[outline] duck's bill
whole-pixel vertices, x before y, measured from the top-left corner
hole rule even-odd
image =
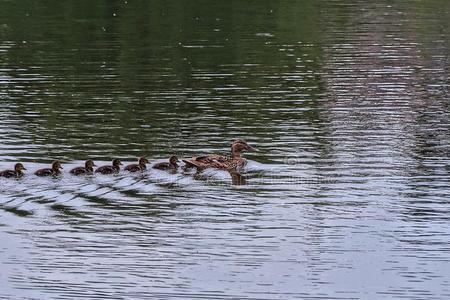
[[[259,152],[259,150],[249,145],[248,146],[248,151],[253,152]]]
[[[27,170],[24,166],[22,169],[23,170]]]

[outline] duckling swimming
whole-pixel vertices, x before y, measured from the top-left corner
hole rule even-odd
[[[174,155],[169,158],[169,162],[163,162],[155,164],[152,168],[162,170],[174,170],[178,169],[178,164],[179,160],[176,155],[175,157]]]
[[[0,172],[0,177],[13,178],[11,177],[19,178],[23,176],[25,174],[21,171],[24,170],[26,170],[22,163],[16,163],[14,167],[14,170],[5,170]]]
[[[37,170],[34,174],[41,177],[46,176],[56,176],[60,174],[60,169],[63,169],[59,161],[54,161],[51,168],[45,168]]]
[[[142,171],[146,170],[146,164],[150,162],[144,157],[140,157],[138,161],[138,164],[131,164],[125,167],[125,170],[131,172],[135,172]]]
[[[97,167],[96,166],[93,161],[89,159],[85,162],[85,166],[83,167],[77,167],[71,170],[70,173],[73,175],[77,175],[93,174],[94,170],[93,171],[93,167]]]
[[[244,152],[250,151],[252,152],[258,150],[251,146],[245,141],[241,139],[237,139],[232,143],[231,148],[231,156],[219,155],[211,155],[196,157],[189,159],[183,160],[186,164],[186,168],[192,167],[196,167],[198,171],[208,168],[214,168],[226,170],[239,170],[246,166],[247,160],[240,155]]]
[[[120,170],[120,165],[122,165],[121,161],[119,159],[115,159],[112,161],[112,165],[101,166],[95,170],[95,173],[108,174],[118,173]]]

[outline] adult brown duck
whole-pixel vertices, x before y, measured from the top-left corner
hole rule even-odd
[[[137,172],[146,170],[146,164],[150,162],[144,157],[140,157],[138,160],[138,164],[131,164],[125,167],[125,170],[131,172]]]
[[[191,167],[195,167],[199,171],[204,169],[211,168],[221,169],[231,171],[238,170],[238,171],[245,167],[248,161],[240,155],[244,152],[252,152],[257,150],[251,146],[245,141],[241,139],[237,139],[232,143],[231,148],[231,156],[221,155],[211,155],[196,157],[189,159],[182,159],[185,163],[187,168]]]
[[[16,163],[14,167],[14,170],[5,170],[0,172],[0,177],[13,178],[11,177],[19,178],[23,176],[25,174],[21,171],[24,170],[26,170],[22,163]]]
[[[168,162],[161,162],[156,164],[152,167],[153,169],[166,170],[174,170],[178,169],[178,165],[179,159],[177,158],[178,157],[174,155],[170,157]]]
[[[71,170],[70,173],[73,175],[80,175],[93,174],[94,170],[93,167],[96,167],[95,163],[91,160],[90,159],[85,162],[85,166],[83,167],[77,167]]]
[[[112,161],[112,165],[101,166],[95,170],[95,173],[108,174],[118,173],[120,170],[120,165],[122,165],[121,161],[119,159],[115,159]]]
[[[45,176],[57,176],[61,173],[59,169],[63,169],[59,161],[54,161],[52,164],[51,168],[45,168],[37,170],[34,174],[38,176],[44,177]]]

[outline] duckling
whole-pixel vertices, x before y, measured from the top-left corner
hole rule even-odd
[[[120,170],[120,165],[122,165],[121,161],[118,159],[114,159],[111,166],[109,165],[102,166],[96,169],[95,172],[95,173],[108,174],[118,173]]]
[[[34,174],[41,177],[46,176],[56,176],[60,174],[60,169],[63,169],[59,161],[54,161],[51,168],[45,168],[37,170]]]
[[[125,167],[125,170],[131,172],[135,172],[142,171],[146,170],[146,164],[150,162],[144,157],[140,157],[138,161],[138,164],[131,164]]]
[[[70,173],[73,175],[78,175],[91,174],[94,172],[93,167],[96,167],[95,163],[91,160],[90,159],[85,162],[85,166],[83,167],[77,167],[71,170]]]
[[[13,177],[18,178],[22,177],[25,174],[21,171],[24,170],[26,170],[22,163],[16,163],[14,167],[14,170],[5,170],[0,172],[0,177],[4,177],[9,178]]]
[[[237,139],[232,143],[231,148],[231,156],[219,155],[211,155],[196,157],[189,159],[183,160],[186,164],[186,168],[196,167],[198,171],[208,168],[214,168],[226,170],[239,170],[243,168],[247,164],[247,160],[245,158],[241,157],[241,153],[248,151],[258,151],[243,140]]]
[[[153,166],[154,169],[165,170],[174,170],[178,169],[178,164],[177,164],[179,161],[178,157],[174,155],[169,158],[169,162],[164,162],[158,163]]]

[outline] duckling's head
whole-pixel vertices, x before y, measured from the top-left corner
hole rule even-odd
[[[169,163],[172,165],[178,164],[176,163],[179,162],[179,158],[178,160],[177,156],[174,155],[169,158]]]
[[[26,169],[23,165],[22,163],[16,163],[14,167],[14,170],[17,172],[21,172],[22,170],[26,170]]]
[[[58,161],[54,161],[52,164],[52,169],[58,171],[56,170],[63,169],[63,167],[62,167],[60,162]]]
[[[138,162],[140,165],[144,165],[150,162],[148,160],[146,157],[140,157],[138,161]]]
[[[91,168],[96,167],[95,162],[94,164],[93,160],[90,159],[86,161],[85,164],[85,168],[88,169],[93,169]]]
[[[234,140],[231,146],[231,150],[233,154],[239,154],[243,152],[253,152],[258,151],[258,150],[249,145],[247,142],[241,139]]]
[[[118,167],[123,164],[121,162],[119,159],[114,159],[112,163],[113,166]]]

